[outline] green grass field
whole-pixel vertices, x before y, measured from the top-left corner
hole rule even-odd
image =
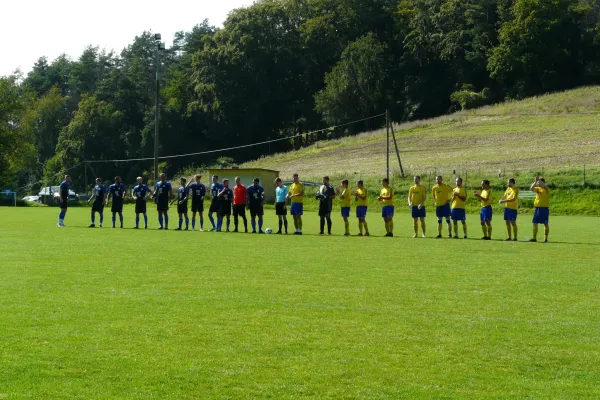
[[[464,111],[427,120],[410,122],[395,126],[402,161],[408,175],[416,174],[425,175],[438,172],[450,177],[453,168],[462,175],[468,174],[476,180],[485,177],[494,178],[500,168],[508,175],[519,175],[526,171],[540,171],[544,168],[548,173],[558,175],[566,170],[582,169],[584,165],[600,167],[600,138],[598,134],[598,124],[600,120],[600,86],[582,88],[484,107],[474,110]],[[386,171],[386,133],[384,129],[334,140],[324,140],[298,150],[265,157],[243,164],[243,166],[277,169],[286,177],[297,171],[306,179],[319,179],[325,172],[332,176],[354,178],[382,177]],[[399,170],[392,144],[390,164],[394,172]],[[600,168],[595,168],[591,180],[600,185]],[[576,180],[582,182],[580,175]]]
[[[495,215],[495,241],[411,239],[411,219],[404,213],[395,217],[396,237],[342,237],[341,217],[334,216],[335,237],[316,237],[318,219],[312,212],[305,215],[304,237],[289,236],[134,230],[132,207],[125,209],[126,229],[87,229],[89,208],[70,208],[64,229],[56,228],[56,208],[0,208],[0,308],[0,399],[67,399],[312,398],[316,399],[367,398],[600,398],[600,298],[599,293],[600,219],[591,217],[552,217],[550,243],[504,243],[503,221]],[[368,217],[373,235],[383,235],[383,223],[374,211]],[[530,216],[520,218],[521,240],[530,237]],[[482,236],[475,216],[469,216],[470,237]],[[269,210],[265,226],[274,227],[274,213]],[[429,217],[429,235],[433,234],[435,218]],[[151,212],[151,228],[156,228],[156,214]]]

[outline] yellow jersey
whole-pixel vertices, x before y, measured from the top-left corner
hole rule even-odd
[[[436,184],[432,189],[432,193],[437,207],[438,206],[442,206],[448,203],[451,197],[453,191],[451,187],[445,184]]]
[[[341,207],[351,207],[351,198],[350,189],[348,188],[343,188],[341,193],[340,196],[341,203]]]
[[[360,197],[358,197],[356,201],[357,206],[368,206],[368,193],[366,188],[358,188],[356,191],[356,192]],[[364,196],[366,198],[362,199],[361,197]]]
[[[289,188],[289,191],[290,195],[296,195],[304,192],[304,188],[303,183],[299,182],[297,183],[292,183]],[[291,197],[291,203],[303,203],[303,195],[301,196],[297,196]]]
[[[480,192],[480,196],[487,199],[486,201],[480,200],[480,203],[482,208],[484,207],[491,206],[492,204],[493,199],[492,194],[492,190],[490,189],[485,190],[485,189]]]
[[[504,203],[505,207],[506,208],[516,210],[518,209],[518,202],[519,194],[520,192],[518,188],[512,188],[508,187],[503,197],[504,200],[509,199],[514,197],[514,201]]]
[[[384,186],[381,190],[380,195],[382,197],[390,197],[392,198],[388,199],[381,200],[382,205],[385,206],[389,206],[394,204],[393,199],[393,190],[389,185],[386,189]]]
[[[549,206],[549,195],[550,195],[548,187],[544,188],[540,186],[538,187],[534,187],[532,191],[536,193],[536,197],[534,203],[534,207],[548,208]]]
[[[409,198],[412,199],[411,202],[412,206],[417,206],[422,203],[426,195],[426,188],[422,185],[413,185],[409,190]]]
[[[464,187],[456,187],[453,191],[453,193],[455,193],[465,198],[465,200],[464,201],[457,197],[455,197],[452,201],[451,208],[454,209],[454,208],[459,209],[463,209],[465,208],[466,198],[466,191]]]

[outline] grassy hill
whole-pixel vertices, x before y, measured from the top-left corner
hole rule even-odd
[[[588,182],[599,184],[600,180],[600,163],[600,87],[587,87],[578,89],[485,107],[475,110],[459,112],[433,119],[394,125],[406,174],[432,175],[436,172],[451,176],[454,169],[461,175],[497,177],[499,169],[505,171],[505,175],[522,175],[528,171],[541,170],[563,176],[564,180],[572,180],[571,176],[582,175],[578,180],[583,183],[583,166],[593,167],[588,171]],[[385,128],[351,137],[319,142],[303,149],[262,158],[246,163],[243,167],[260,167],[280,170],[282,175],[288,177],[295,171],[307,179],[317,179],[324,174],[336,177],[355,177],[372,178],[386,176],[386,137]],[[395,174],[399,171],[396,156],[392,153],[390,163]]]

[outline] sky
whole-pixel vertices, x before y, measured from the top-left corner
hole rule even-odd
[[[145,0],[25,0],[23,1],[3,1],[0,28],[0,36],[2,53],[0,57],[0,77],[13,73],[19,67],[24,74],[30,71],[39,57],[46,56],[50,62],[64,52],[75,60],[80,56],[86,46],[92,45],[109,50],[113,49],[118,53],[145,30],[160,33],[168,48],[176,31],[188,31],[206,18],[214,25],[220,27],[231,10],[253,4],[253,0],[173,0],[167,1]]]

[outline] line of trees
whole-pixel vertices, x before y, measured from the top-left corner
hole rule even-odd
[[[199,151],[278,138],[343,123],[390,110],[393,120],[401,121],[431,117],[455,110],[600,82],[600,4],[595,0],[262,0],[249,7],[232,11],[220,30],[210,25],[206,20],[189,31],[176,33],[172,47],[161,52],[161,155]],[[42,56],[25,77],[20,73],[0,78],[0,186],[53,182],[66,168],[87,160],[147,157],[153,155],[155,68],[155,42],[151,32],[144,32],[118,54],[90,46],[75,61],[64,55],[51,62]],[[243,149],[226,154],[238,161],[307,144],[301,141],[283,142],[269,146]],[[173,159],[167,167],[172,173],[190,163],[210,164],[218,154],[205,157]],[[375,127],[369,120],[333,133],[342,136]],[[96,164],[94,172],[105,177],[115,175],[117,165]],[[149,163],[128,164],[135,175],[149,169]],[[81,183],[83,166],[69,172]]]

